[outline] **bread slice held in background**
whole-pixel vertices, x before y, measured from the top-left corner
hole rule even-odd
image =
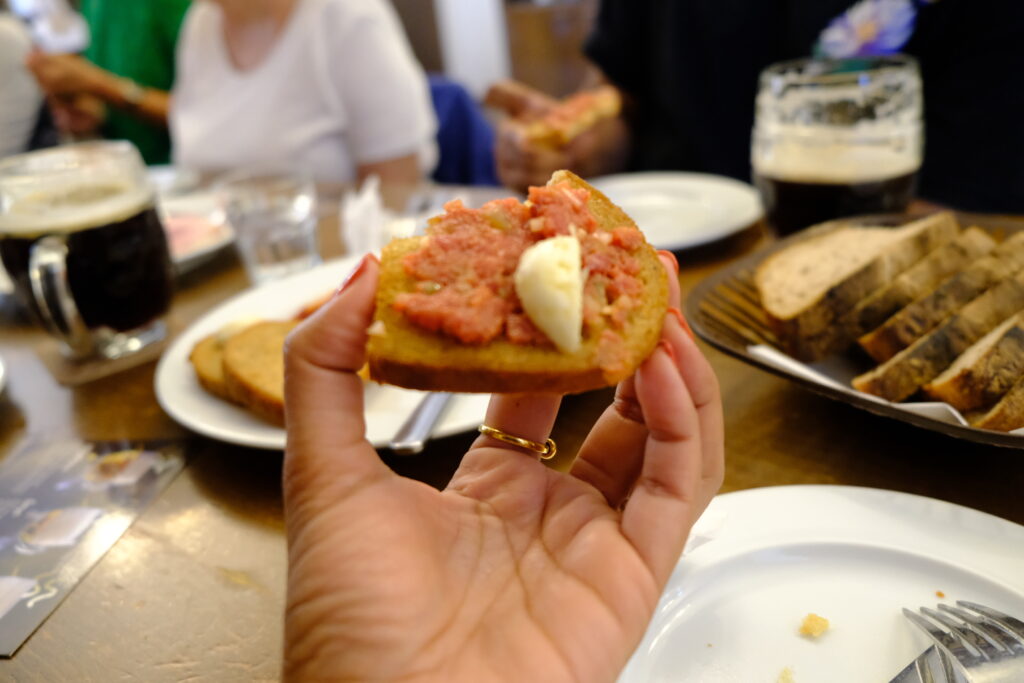
[[[426,236],[394,241],[383,249],[375,315],[368,339],[367,356],[371,379],[414,389],[504,393],[535,392],[574,393],[611,385],[629,376],[657,345],[667,307],[668,283],[664,266],[630,218],[602,194],[571,172],[559,171],[544,188],[532,188],[526,204],[510,199],[491,202],[480,209],[467,209],[458,202],[447,204],[445,213],[431,220]]]
[[[770,325],[782,341],[785,350],[801,359],[810,360],[820,357],[822,350],[838,343],[829,336],[835,331],[835,323],[862,300],[889,282],[932,250],[954,239],[959,232],[959,227],[951,212],[941,212],[897,228],[844,226],[798,242],[769,256],[756,269],[754,281]]]

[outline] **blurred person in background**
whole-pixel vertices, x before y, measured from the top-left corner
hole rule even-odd
[[[31,39],[27,28],[19,19],[4,11],[0,2],[0,158],[13,154],[26,151],[29,147],[39,118],[43,97],[31,74],[25,68],[24,61],[31,48]]]
[[[77,137],[102,136],[111,139],[126,139],[136,144],[147,164],[164,164],[170,160],[170,141],[167,129],[168,94],[175,80],[175,49],[181,24],[190,3],[184,0],[80,0],[80,10],[88,23],[92,38],[83,55],[33,53],[26,62],[45,92],[56,123],[67,134]]]
[[[496,150],[501,181],[514,188],[544,183],[555,168],[572,168],[588,176],[631,170],[690,170],[750,180],[750,142],[759,72],[773,62],[810,56],[816,49],[838,47],[853,55],[900,50],[919,59],[924,89],[926,129],[925,157],[919,176],[918,195],[928,200],[969,211],[1024,212],[1024,89],[1020,75],[1024,72],[1024,4],[1016,0],[883,0],[785,0],[782,4],[745,0],[724,4],[716,0],[602,0],[596,24],[585,46],[586,55],[600,71],[594,82],[604,79],[621,89],[626,104],[620,117],[604,121],[562,149],[546,149],[526,142],[514,122],[504,123]],[[551,100],[539,93],[527,94],[519,108],[545,110]]]
[[[384,182],[415,182],[431,171],[436,160],[435,118],[425,75],[415,59],[393,7],[384,0],[207,0],[195,3],[187,17],[179,52],[179,78],[175,88],[170,119],[176,164],[206,170],[288,163],[301,165],[321,181],[352,182],[376,173]]]

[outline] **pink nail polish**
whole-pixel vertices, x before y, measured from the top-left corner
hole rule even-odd
[[[370,260],[376,260],[375,254],[370,253],[366,253],[360,260],[354,269],[346,276],[344,280],[335,292],[335,296],[340,295],[364,273]]]
[[[665,250],[659,250],[658,252],[659,254],[668,258],[672,261],[676,274],[678,275],[680,271],[680,267],[678,261],[676,257],[671,251]]]
[[[669,307],[668,312],[674,316],[688,335],[696,342],[696,337],[681,311],[675,307]]]
[[[659,341],[659,347],[661,347],[670,358],[674,365],[677,363],[677,357],[675,351],[671,345],[665,340],[663,339]]]

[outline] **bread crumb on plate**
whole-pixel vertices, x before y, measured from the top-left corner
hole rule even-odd
[[[795,683],[795,678],[794,678],[792,669],[789,667],[785,667],[780,673],[777,679],[777,683]]]
[[[799,628],[800,635],[807,636],[813,638],[818,638],[829,629],[829,621],[825,618],[813,613],[808,613],[804,618]]]

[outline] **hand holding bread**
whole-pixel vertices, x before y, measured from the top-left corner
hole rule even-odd
[[[633,375],[620,382],[615,399],[594,426],[567,472],[545,467],[533,453],[480,436],[443,492],[394,474],[364,438],[362,383],[355,371],[363,365],[383,267],[368,255],[335,297],[291,333],[286,350],[286,405],[288,432],[284,484],[290,562],[285,631],[285,678],[296,680],[306,676],[359,680],[398,679],[429,671],[446,680],[481,680],[498,675],[519,680],[610,680],[616,676],[641,637],[690,528],[722,482],[722,414],[716,379],[678,314],[679,294],[674,261],[663,256],[669,313],[660,313],[658,342]],[[556,394],[494,395],[486,419],[487,425],[542,443],[550,434],[560,402]]]

